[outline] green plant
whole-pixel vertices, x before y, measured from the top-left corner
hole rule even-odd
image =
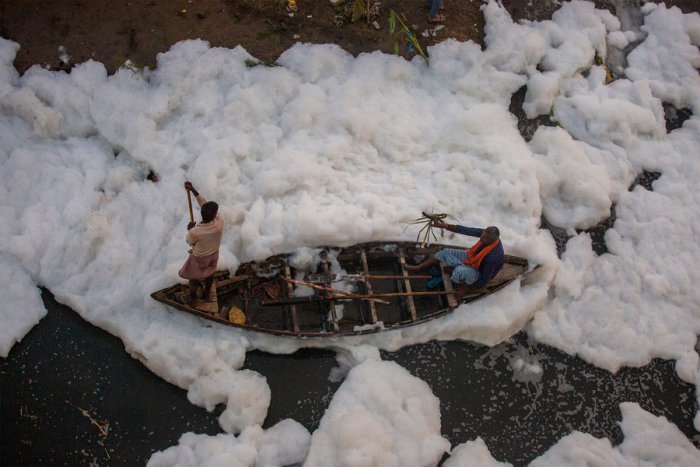
[[[364,0],[356,0],[354,1],[353,10],[353,17],[352,21],[354,22],[361,17],[366,13],[366,7],[363,1]]]
[[[379,18],[380,10],[380,2],[373,0],[354,0],[351,2],[348,1],[339,3],[335,8],[336,12],[335,19],[336,26],[343,26],[343,25],[356,22],[362,18],[366,18],[368,24],[372,21]]]
[[[415,34],[411,32],[407,25],[403,21],[397,13],[393,9],[390,10],[389,23],[389,29],[390,35],[394,37],[393,53],[398,55],[399,51],[399,40],[403,33],[413,45],[416,51],[423,57],[427,64],[429,64],[429,58],[423,50]],[[397,20],[399,24],[399,29],[397,32]]]

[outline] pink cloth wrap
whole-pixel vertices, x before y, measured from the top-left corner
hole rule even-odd
[[[212,275],[216,270],[219,254],[218,250],[211,254],[199,257],[190,254],[188,258],[178,273],[180,277],[190,280],[202,281]]]

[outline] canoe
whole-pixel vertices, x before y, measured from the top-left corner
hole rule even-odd
[[[187,285],[177,284],[153,293],[152,298],[179,310],[223,324],[258,332],[302,338],[359,335],[418,325],[449,313],[462,303],[472,302],[501,289],[519,277],[530,274],[527,259],[506,255],[505,265],[489,283],[484,291],[458,297],[447,271],[441,266],[427,273],[409,275],[404,268],[405,264],[416,264],[443,248],[466,249],[458,246],[435,244],[427,246],[412,242],[369,242],[342,248],[336,247],[307,248],[295,253],[275,255],[263,261],[243,263],[232,275],[229,271],[217,272],[210,301],[199,298],[189,307],[177,297],[187,292]]]

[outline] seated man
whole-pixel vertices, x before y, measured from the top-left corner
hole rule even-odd
[[[438,221],[432,221],[433,226],[469,236],[479,237],[479,241],[468,250],[450,249],[443,249],[420,264],[414,266],[406,265],[407,272],[420,272],[444,262],[452,269],[451,281],[459,286],[455,288],[459,295],[479,291],[484,288],[503,266],[505,261],[505,254],[499,238],[500,234],[497,227],[491,226],[484,229],[472,228],[459,225],[449,224]]]
[[[189,280],[189,295],[181,298],[183,303],[192,306],[196,297],[197,288],[203,283],[203,300],[212,301],[211,290],[213,282],[213,275],[216,270],[219,255],[219,251],[223,230],[223,220],[218,214],[218,204],[212,201],[208,201],[198,193],[188,180],[185,184],[185,189],[193,193],[201,208],[202,223],[197,224],[193,222],[188,223],[186,241],[192,248],[189,256],[179,272],[180,277]]]

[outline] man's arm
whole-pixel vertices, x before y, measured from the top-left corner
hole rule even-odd
[[[483,229],[468,227],[456,224],[450,224],[439,221],[433,221],[432,225],[435,227],[440,228],[460,234],[476,237],[480,237],[483,231]]]
[[[188,229],[188,231],[186,235],[186,243],[191,246],[195,246],[194,245],[196,242],[195,238],[194,238],[189,230],[191,230],[192,229]]]
[[[192,183],[186,180],[185,185],[185,189],[191,192],[195,197],[200,207],[207,201],[194,187]]]

